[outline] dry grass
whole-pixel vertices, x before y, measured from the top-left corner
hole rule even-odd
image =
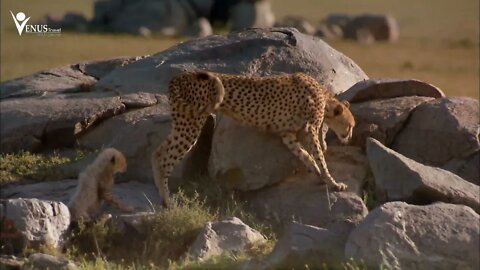
[[[329,13],[390,13],[398,19],[401,30],[401,41],[395,44],[377,44],[370,46],[362,46],[353,42],[341,41],[329,42],[337,49],[356,61],[370,77],[416,78],[437,85],[449,95],[463,95],[479,98],[479,2],[475,0],[466,0],[459,2],[448,0],[407,0],[401,1],[367,0],[356,1],[342,0],[335,1],[299,0],[292,2],[288,0],[272,0],[275,13],[278,19],[288,15],[301,15],[316,24]],[[27,0],[1,0],[1,80],[3,81],[44,69],[87,60],[120,56],[133,56],[157,53],[177,43],[180,39],[145,38],[127,35],[63,33],[60,37],[17,36],[9,11],[23,11],[35,21],[41,18],[44,14],[61,15],[68,10],[78,11],[91,17],[93,0],[67,2],[60,0],[45,0],[41,1]]]

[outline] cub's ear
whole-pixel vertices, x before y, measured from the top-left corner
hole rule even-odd
[[[115,164],[116,160],[115,156],[112,156],[112,158],[110,160],[111,163],[114,164]]]
[[[208,72],[202,71],[198,71],[197,74],[197,79],[200,80],[209,80],[211,76],[210,75]]]
[[[342,114],[344,109],[343,110],[343,106],[341,104],[337,104],[334,109],[334,113],[333,111],[334,116],[337,116]]]
[[[348,108],[350,107],[350,103],[346,100],[342,100],[341,102]]]

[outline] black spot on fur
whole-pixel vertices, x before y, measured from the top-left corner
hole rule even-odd
[[[109,161],[113,164],[115,164],[115,156],[112,156],[111,160]]]

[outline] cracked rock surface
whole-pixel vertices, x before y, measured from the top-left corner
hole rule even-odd
[[[470,208],[465,206],[442,203],[423,206],[410,205],[403,202],[390,202],[370,212],[368,216],[353,230],[348,239],[345,250],[346,257],[362,260],[369,266],[375,268],[382,264],[390,269],[478,269],[480,263],[478,253],[480,234],[479,215]]]

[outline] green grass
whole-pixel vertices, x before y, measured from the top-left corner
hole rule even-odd
[[[302,15],[315,25],[329,13],[346,13],[355,14],[368,12],[377,13],[390,13],[399,20],[401,38],[398,43],[391,44],[379,43],[366,47],[350,41],[328,41],[331,45],[351,58],[371,77],[416,78],[433,84],[439,87],[449,95],[461,95],[479,98],[479,2],[475,0],[466,0],[459,2],[448,0],[407,0],[403,1],[361,0],[353,2],[348,0],[330,1],[308,0],[299,0],[294,3],[288,0],[273,0],[273,7],[276,17],[280,19],[287,15]],[[71,9],[91,17],[93,12],[92,0],[67,2],[60,0],[44,0],[40,1],[28,0],[1,0],[1,66],[0,79],[3,81],[45,69],[88,60],[120,56],[136,56],[157,53],[181,41],[180,39],[157,38],[148,39],[138,36],[65,32],[59,37],[17,36],[9,11],[23,11],[35,21],[48,13],[58,16]]]
[[[51,154],[38,154],[27,152],[22,152],[14,154],[0,154],[0,185],[13,182],[20,180],[58,180],[63,179],[63,175],[54,169],[59,165],[69,163],[83,158],[85,154],[81,151],[77,151],[74,156],[61,156],[55,152]]]

